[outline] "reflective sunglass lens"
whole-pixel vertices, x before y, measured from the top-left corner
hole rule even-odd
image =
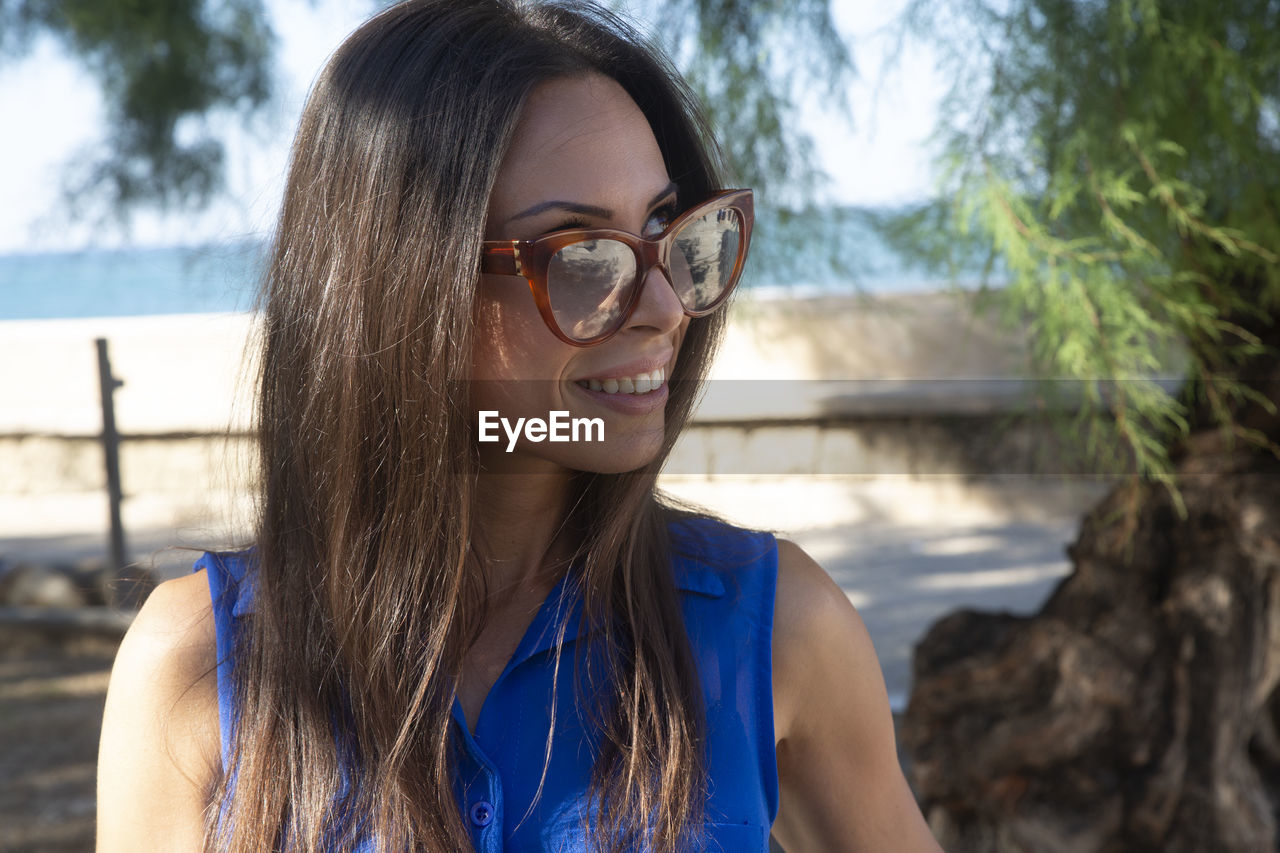
[[[583,241],[562,248],[552,256],[547,271],[548,295],[555,321],[565,335],[579,341],[589,341],[611,329],[625,310],[630,296],[630,287],[636,277],[636,258],[630,247],[615,240],[600,239]]]
[[[693,220],[684,225],[674,239],[674,246],[670,259],[673,282],[678,296],[686,309],[695,312],[705,310],[714,304],[732,283],[732,276],[737,266],[742,237],[742,227],[739,215],[733,208],[719,208]]]
[[[583,240],[558,250],[550,259],[547,268],[547,292],[554,319],[561,332],[572,340],[585,343],[602,339],[617,328],[640,282],[636,254],[628,244],[610,238]],[[734,283],[733,276],[739,265],[744,230],[742,216],[734,208],[718,207],[686,222],[671,238],[668,262],[672,287],[686,311],[697,313],[711,309]]]

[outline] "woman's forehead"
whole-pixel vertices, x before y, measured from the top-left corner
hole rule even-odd
[[[598,206],[626,213],[646,203],[669,183],[664,159],[647,119],[623,88],[610,78],[595,74],[579,77],[558,79],[539,84],[529,95],[509,150],[503,161],[491,203],[491,220],[498,220],[537,203],[551,199]]]

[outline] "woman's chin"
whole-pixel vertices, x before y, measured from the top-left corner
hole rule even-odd
[[[632,440],[621,440],[614,442],[606,442],[581,451],[567,466],[575,470],[603,474],[618,474],[641,469],[660,457],[663,436],[659,435],[656,441]]]
[[[489,473],[524,474],[543,472],[550,473],[556,469],[602,474],[617,474],[641,469],[660,457],[665,436],[661,427],[648,431],[634,432],[626,435],[607,437],[603,440],[551,443],[547,441],[532,442],[522,438],[512,447],[490,443],[480,444],[481,469]]]

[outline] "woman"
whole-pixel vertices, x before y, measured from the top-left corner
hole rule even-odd
[[[668,508],[655,499],[654,480],[698,393],[750,240],[751,193],[723,191],[702,124],[682,83],[620,22],[594,7],[515,6],[504,0],[416,0],[383,12],[344,42],[317,83],[301,121],[266,288],[259,415],[264,481],[256,546],[238,554],[205,555],[192,576],[160,585],[122,643],[108,697],[100,759],[99,849],[363,850],[767,850],[770,831],[788,850],[936,850],[898,768],[886,695],[867,633],[843,594],[797,546]],[[550,420],[565,411],[595,434],[564,442],[513,424]],[[508,424],[493,442],[484,417]]]

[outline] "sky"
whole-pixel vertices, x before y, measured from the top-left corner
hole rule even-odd
[[[59,203],[62,171],[101,137],[103,109],[94,80],[50,38],[41,39],[27,58],[0,65],[0,115],[7,115],[10,130],[0,142],[0,253],[77,249],[89,246],[147,245],[156,246],[233,240],[269,231],[279,204],[289,144],[310,84],[331,52],[366,16],[367,4],[340,0],[267,0],[278,37],[279,96],[252,129],[229,125],[222,135],[227,153],[228,196],[199,214],[140,214],[128,233],[69,222]],[[864,205],[886,205],[921,199],[930,193],[933,175],[927,142],[945,86],[924,46],[909,46],[895,72],[883,74],[883,58],[888,41],[883,29],[902,1],[872,4],[850,0],[833,0],[836,25],[852,45],[859,74],[850,92],[851,121],[815,103],[807,104],[804,121],[815,141],[821,165],[830,176],[831,200]]]

